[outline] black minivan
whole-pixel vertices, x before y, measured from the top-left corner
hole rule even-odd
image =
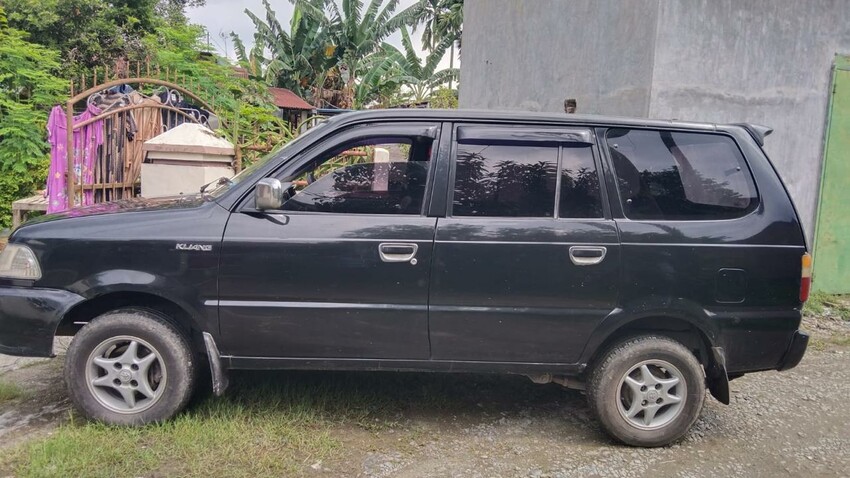
[[[681,438],[699,416],[707,388],[720,402],[729,403],[729,380],[750,372],[789,369],[800,363],[809,337],[798,330],[811,279],[810,260],[801,224],[787,191],[761,147],[769,129],[753,125],[723,125],[586,116],[427,110],[391,110],[343,114],[319,125],[231,179],[221,179],[195,195],[108,203],[41,217],[15,230],[0,257],[0,353],[49,357],[55,335],[75,335],[66,356],[66,382],[74,403],[87,416],[107,423],[136,425],[169,419],[186,405],[203,368],[209,367],[215,394],[225,391],[229,369],[321,369],[513,373],[586,391],[590,406],[607,432],[627,445],[660,446]]]

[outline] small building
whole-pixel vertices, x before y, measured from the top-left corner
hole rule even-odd
[[[297,130],[298,126],[312,115],[316,108],[287,88],[270,87],[269,90],[273,98],[273,102],[278,108],[277,116],[287,122],[292,130]]]
[[[235,173],[233,165],[235,154],[235,146],[224,138],[217,137],[213,131],[199,124],[191,123],[184,123],[145,142],[142,148],[146,156],[141,168],[141,196],[148,198],[198,193],[201,186],[222,177],[232,177]]]

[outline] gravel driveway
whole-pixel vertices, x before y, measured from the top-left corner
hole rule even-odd
[[[732,382],[732,402],[729,407],[709,398],[702,415],[689,435],[676,445],[658,449],[637,449],[617,445],[604,436],[592,418],[581,394],[567,391],[558,403],[533,402],[497,413],[479,412],[436,423],[429,417],[417,419],[410,427],[423,427],[420,451],[408,455],[381,453],[364,460],[363,475],[408,477],[437,476],[619,477],[792,476],[850,476],[850,415],[846,406],[850,391],[850,349],[808,353],[801,366],[789,372],[752,374]]]
[[[850,415],[847,405],[850,394],[850,347],[829,344],[824,350],[811,350],[797,368],[783,373],[770,372],[748,375],[732,382],[732,405],[723,406],[710,397],[699,421],[685,439],[673,446],[657,449],[637,449],[617,445],[605,436],[590,415],[583,394],[553,385],[535,385],[521,376],[412,375],[401,383],[425,383],[453,398],[447,406],[415,402],[403,409],[372,414],[385,425],[372,429],[362,424],[340,423],[331,430],[342,446],[333,460],[304,462],[303,474],[309,476],[456,477],[595,477],[812,476],[850,476]],[[24,362],[1,358],[0,378],[34,391],[31,399],[0,406],[0,454],[11,445],[43,436],[67,418],[68,401],[61,380],[61,361]],[[840,324],[850,332],[850,323]],[[287,377],[297,381],[299,374]]]

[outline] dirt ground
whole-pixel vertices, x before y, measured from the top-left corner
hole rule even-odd
[[[458,390],[448,405],[416,404],[383,415],[377,410],[375,419],[391,425],[372,428],[342,422],[331,430],[343,447],[333,460],[304,463],[303,473],[308,476],[420,477],[575,477],[830,476],[850,476],[850,413],[847,405],[850,394],[850,347],[829,338],[850,336],[850,321],[807,319],[805,326],[816,333],[818,346],[811,349],[798,367],[790,371],[752,374],[731,382],[732,404],[725,407],[710,397],[700,418],[687,437],[677,444],[659,449],[637,449],[618,445],[604,435],[590,415],[583,394],[553,385],[540,386],[518,376],[430,375],[424,380],[449,395]],[[42,438],[68,419],[70,405],[63,385],[61,358],[50,360],[24,360],[0,356],[0,380],[17,384],[28,392],[26,398],[0,404],[0,454],[24,441]],[[298,380],[304,373],[282,374],[282,379]],[[409,383],[417,383],[415,373]]]

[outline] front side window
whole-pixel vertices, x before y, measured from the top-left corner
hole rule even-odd
[[[752,176],[741,153],[732,139],[723,135],[664,131],[613,129],[607,133],[607,144],[613,163],[625,214],[628,218],[641,220],[711,220],[735,218],[747,214],[757,205],[758,199]]]
[[[452,211],[453,216],[554,217],[557,170],[558,148],[536,146],[457,144],[455,183]]]
[[[283,210],[296,211],[356,214],[405,214],[418,215],[422,213],[429,168],[429,146],[419,142],[405,140],[397,142],[360,142],[355,146],[342,148],[341,152],[328,154],[307,171],[294,180],[296,194],[284,203]]]

